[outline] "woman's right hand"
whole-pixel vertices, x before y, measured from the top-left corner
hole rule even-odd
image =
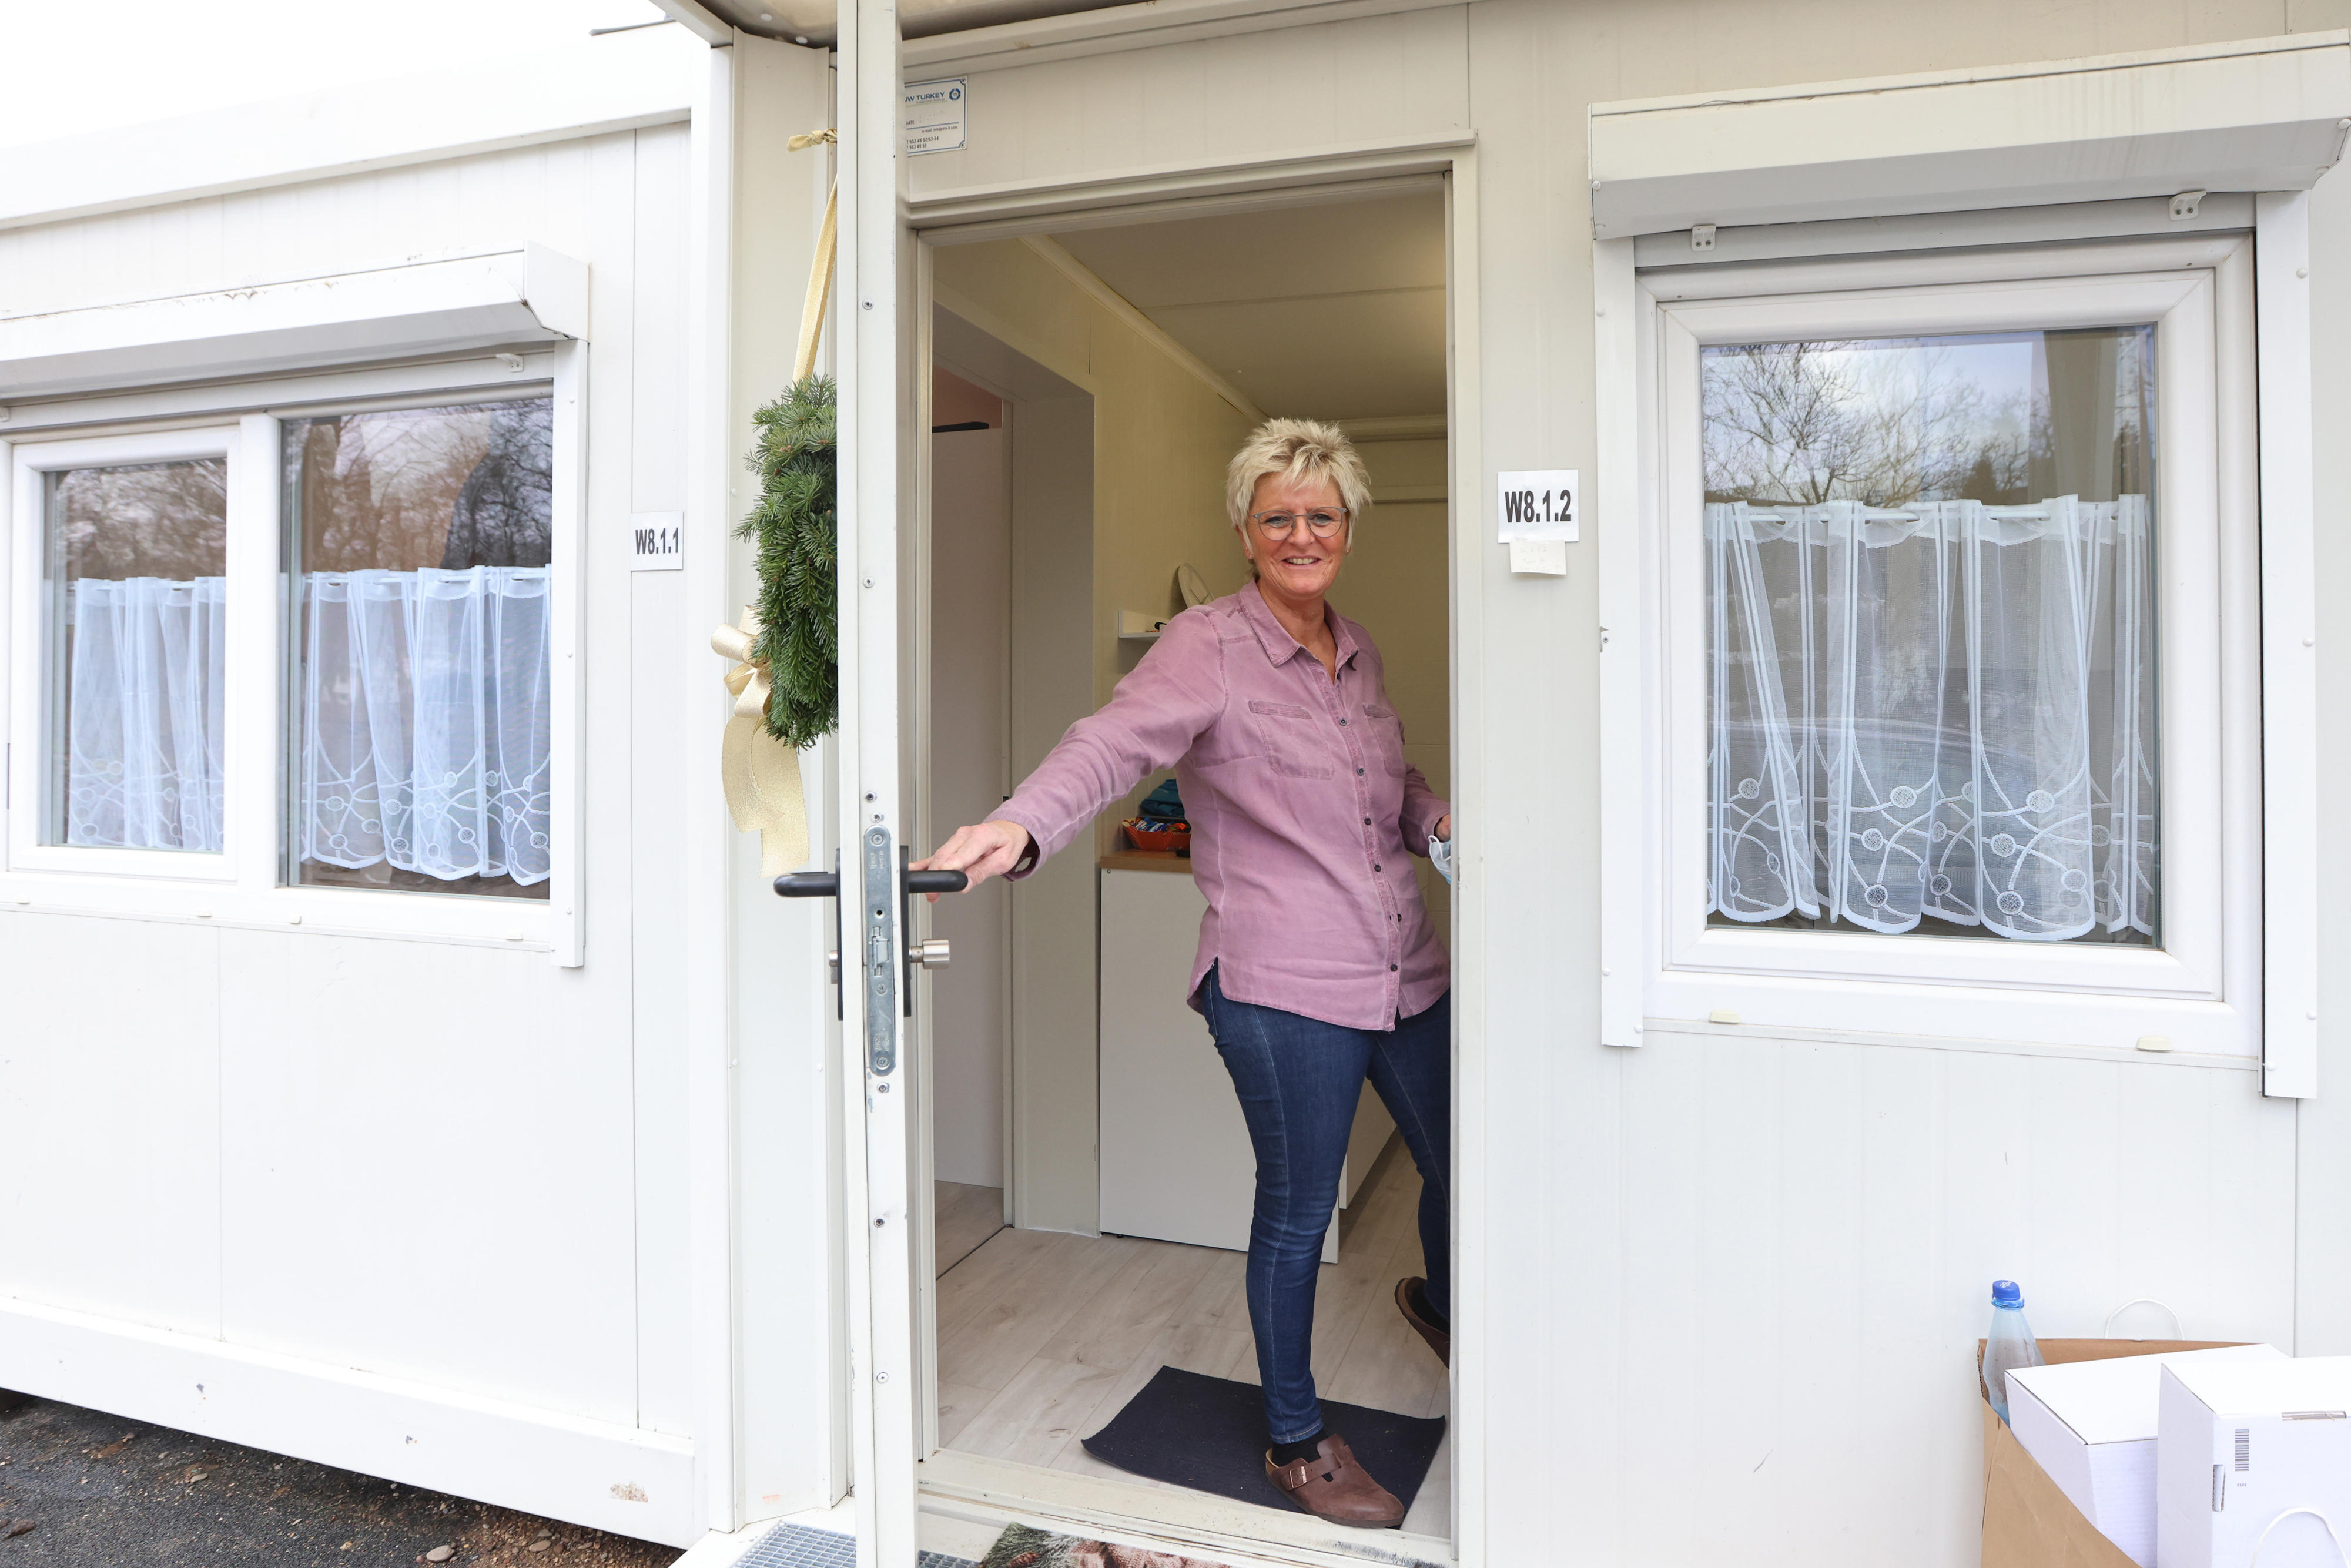
[[[992,876],[1002,875],[1012,870],[1028,852],[1032,839],[1027,829],[1011,822],[995,820],[960,828],[931,857],[913,862],[911,870],[959,870],[967,873],[967,892]],[[925,896],[935,904],[941,894],[933,892]]]

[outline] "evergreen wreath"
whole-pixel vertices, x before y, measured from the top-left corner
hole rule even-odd
[[[765,712],[768,734],[798,749],[810,745],[837,727],[837,403],[835,384],[830,377],[810,376],[797,382],[754,414],[759,441],[746,461],[762,486],[758,504],[736,531],[757,545],[758,631],[750,657],[766,668],[772,691]]]

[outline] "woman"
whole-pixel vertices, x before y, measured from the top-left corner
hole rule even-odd
[[[1178,614],[1102,710],[1077,724],[989,821],[959,829],[923,866],[966,870],[974,886],[992,875],[1024,876],[1151,772],[1173,765],[1192,828],[1195,877],[1208,904],[1192,976],[1191,1004],[1203,1013],[1236,1087],[1258,1159],[1246,1285],[1269,1428],[1266,1473],[1300,1509],[1349,1525],[1398,1527],[1404,1505],[1362,1469],[1341,1436],[1324,1430],[1309,1363],[1317,1271],[1362,1085],[1367,1075],[1403,1133],[1424,1182],[1418,1221],[1428,1278],[1399,1281],[1397,1307],[1441,1358],[1448,1355],[1449,1011],[1447,956],[1426,915],[1407,855],[1451,835],[1450,811],[1404,758],[1402,729],[1384,691],[1381,658],[1365,632],[1325,604],[1369,500],[1364,466],[1342,432],[1326,424],[1278,418],[1251,434],[1228,470],[1228,508],[1255,580],[1237,593]]]

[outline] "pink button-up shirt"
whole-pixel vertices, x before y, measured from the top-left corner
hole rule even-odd
[[[1176,617],[1102,710],[1078,722],[994,816],[1028,830],[1042,859],[1066,847],[1094,817],[1152,771],[1174,765],[1192,834],[1193,873],[1207,903],[1190,983],[1193,1002],[1212,963],[1225,996],[1348,1027],[1383,1030],[1435,1004],[1448,988],[1448,956],[1426,914],[1410,861],[1449,810],[1404,757],[1402,726],[1384,695],[1381,655],[1361,626],[1332,612],[1339,672],[1337,681],[1279,622],[1254,585]]]

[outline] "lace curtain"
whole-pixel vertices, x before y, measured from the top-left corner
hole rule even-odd
[[[548,568],[480,566],[468,570],[368,570],[306,575],[299,602],[306,633],[296,840],[300,858],[350,869],[380,863],[443,879],[505,875],[526,886],[545,881],[549,872],[550,630]]]
[[[145,576],[116,580],[86,578],[68,584],[68,623],[73,643],[68,678],[66,843],[78,845],[214,852],[223,848],[223,730],[225,578],[207,576],[180,582]]]
[[[300,856],[350,869],[382,863],[443,879],[505,875],[528,886],[549,874],[549,661],[548,567],[308,574],[302,580],[300,612],[308,632],[295,835]],[[222,848],[223,578],[190,581],[81,580],[72,585],[68,843],[217,852]]]
[[[2065,497],[2022,507],[1945,500],[1883,509],[1844,500],[1795,507],[1719,502],[1706,506],[1710,673],[1709,908],[1734,921],[1762,922],[1797,914],[1892,934],[1933,918],[2016,939],[2053,941],[2104,931],[2152,936],[2156,912],[2156,716],[2153,578],[2147,497],[2130,494],[2099,504]]]

